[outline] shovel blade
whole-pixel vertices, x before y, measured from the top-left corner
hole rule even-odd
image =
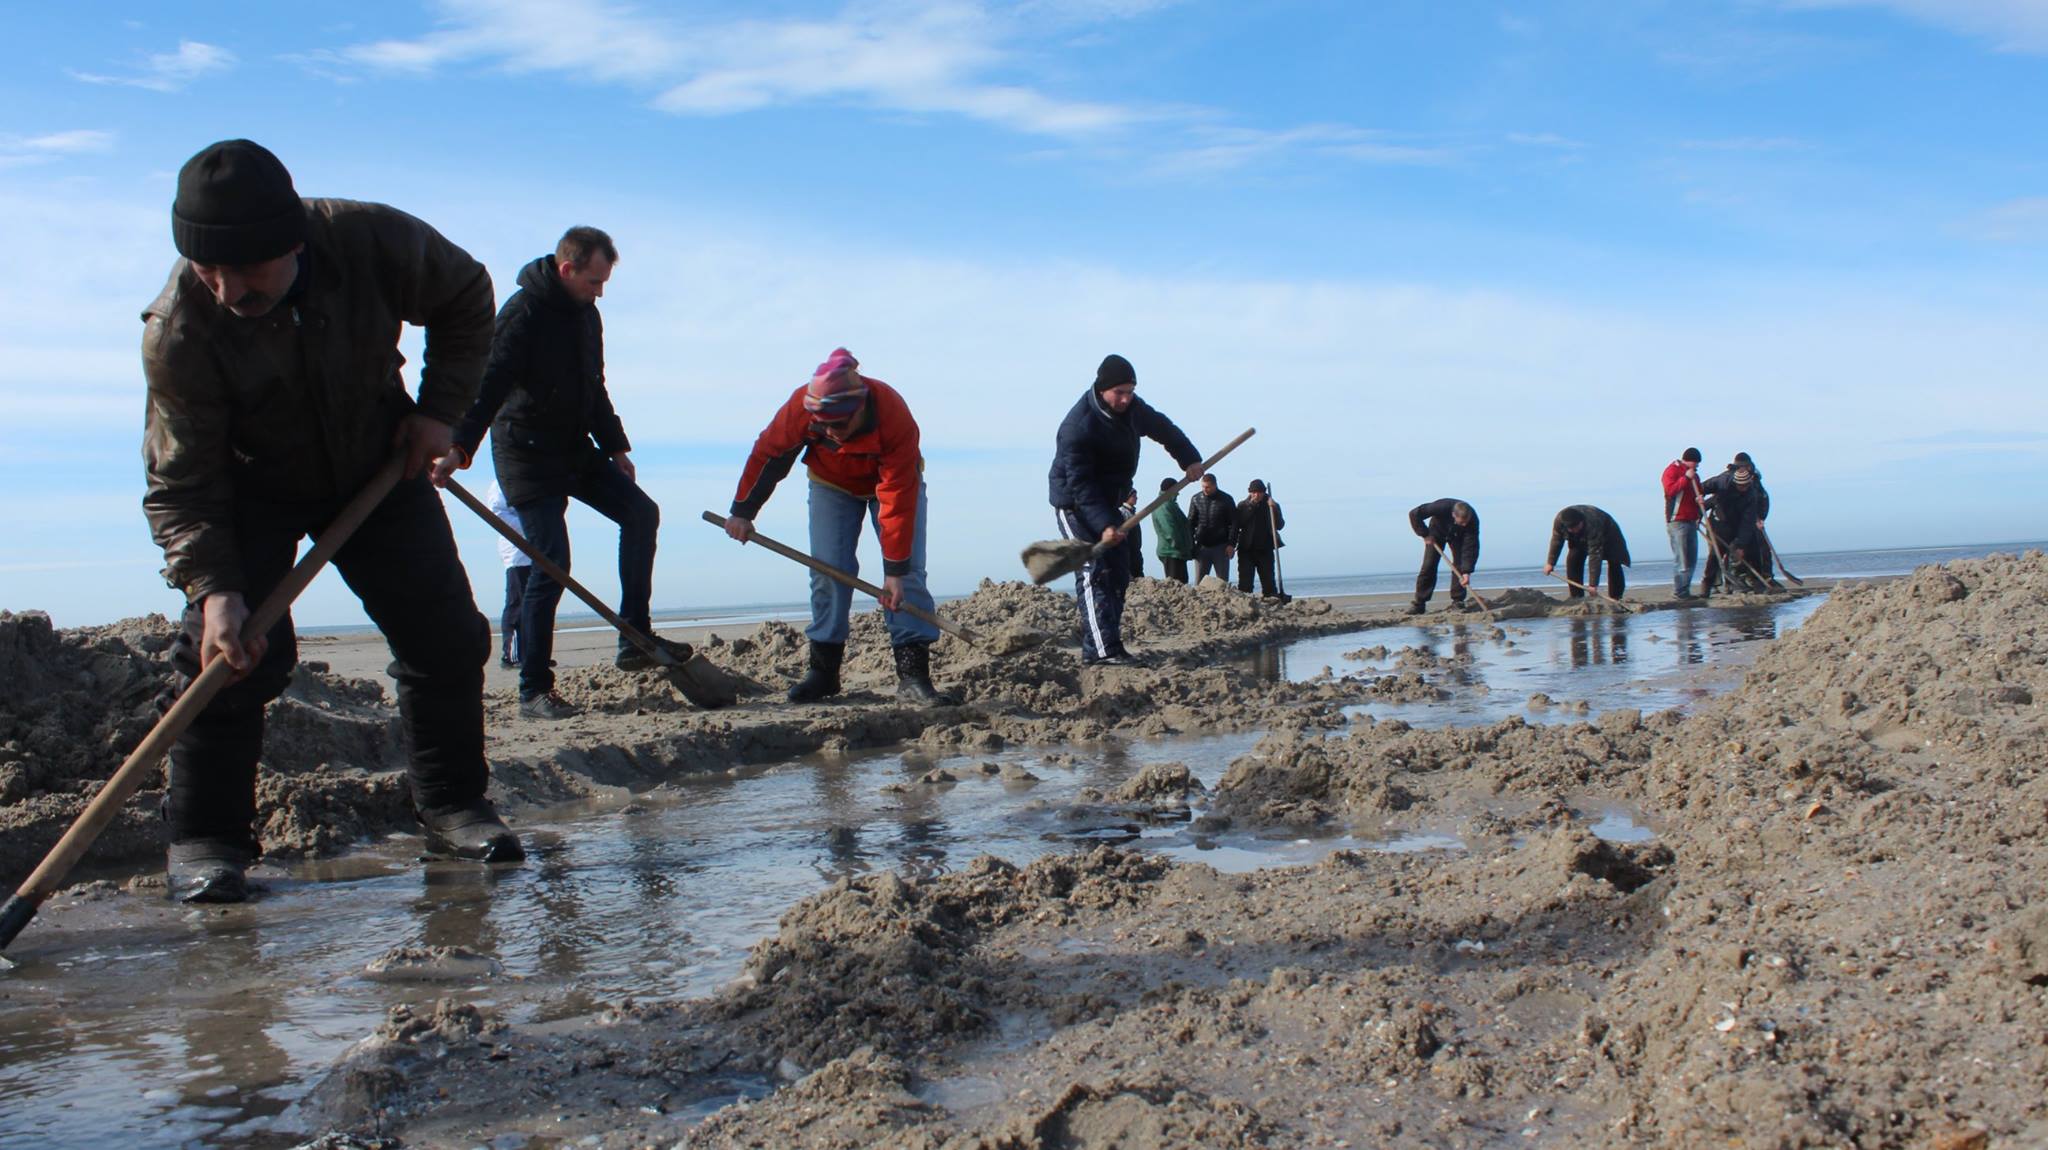
[[[689,659],[665,667],[667,676],[679,692],[694,705],[707,709],[718,709],[735,704],[750,681],[726,671],[699,654],[693,653]]]
[[[1034,543],[1023,549],[1021,558],[1028,575],[1034,584],[1043,585],[1053,580],[1078,571],[1094,556],[1094,545],[1082,540],[1048,540]]]

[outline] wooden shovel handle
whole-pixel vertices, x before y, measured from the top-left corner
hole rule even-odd
[[[845,585],[880,599],[885,595],[882,588],[755,531],[749,540]],[[973,632],[935,613],[903,602],[896,609],[939,628],[970,644],[981,645],[981,639]],[[701,513],[704,521],[723,529],[728,521],[726,517],[707,510]]]
[[[216,658],[203,669],[109,779],[0,912],[0,948],[10,943],[49,895],[53,893],[171,746],[229,681],[233,670],[224,658]],[[406,460],[402,453],[393,456],[317,536],[313,545],[249,616],[240,634],[245,643],[267,634],[288,611],[292,603],[398,483]]]

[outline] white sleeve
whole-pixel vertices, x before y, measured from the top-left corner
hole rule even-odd
[[[489,509],[517,532],[523,534],[523,528],[516,511],[509,505],[498,483],[494,479],[486,492],[485,501]],[[530,565],[531,560],[509,541],[499,537],[498,549],[505,568],[511,568]]]

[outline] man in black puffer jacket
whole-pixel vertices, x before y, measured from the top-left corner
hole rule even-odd
[[[1076,596],[1081,616],[1084,664],[1128,665],[1137,661],[1123,646],[1120,629],[1124,597],[1131,578],[1131,560],[1121,547],[1119,500],[1131,487],[1138,466],[1141,436],[1163,444],[1190,479],[1199,473],[1200,453],[1172,421],[1135,396],[1135,372],[1128,360],[1112,353],[1101,362],[1092,388],[1071,408],[1058,430],[1055,459],[1049,472],[1049,496],[1063,538],[1106,541],[1111,548],[1084,566],[1076,577]]]
[[[493,344],[478,398],[456,432],[465,467],[489,429],[497,478],[529,541],[563,569],[571,569],[566,517],[569,498],[576,498],[619,525],[620,617],[649,634],[651,585],[659,517],[658,505],[636,484],[630,444],[605,386],[602,322],[596,305],[618,257],[610,237],[596,228],[572,227],[552,253],[527,264],[518,277],[519,288],[499,310]],[[534,718],[560,719],[576,711],[553,690],[552,650],[555,613],[564,588],[534,565],[522,606],[521,714]],[[621,637],[616,663],[624,669],[644,669],[654,661]],[[687,658],[687,649],[675,644],[675,654]]]

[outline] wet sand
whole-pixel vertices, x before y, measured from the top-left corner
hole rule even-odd
[[[1341,848],[1308,865],[1243,874],[1116,848],[850,875],[791,909],[730,989],[704,998],[607,1004],[595,1018],[532,1026],[427,987],[344,1060],[295,1114],[313,1127],[397,1134],[407,1146],[473,1145],[512,1133],[603,1146],[1624,1145],[2030,1146],[2047,1138],[2048,783],[2039,770],[2048,564],[2036,555],[1963,563],[1837,594],[1796,633],[1771,645],[1734,692],[1686,712],[1617,709],[1535,726],[1523,715],[1439,730],[1369,716],[1371,702],[1474,691],[1473,659],[1512,656],[1516,624],[1431,615],[1415,633],[1457,640],[1386,653],[1386,672],[1275,681],[1229,662],[1253,647],[1402,620],[1392,601],[1273,608],[1228,594],[1159,587],[1133,597],[1134,643],[1166,657],[1154,668],[1084,673],[1063,640],[1071,602],[1013,584],[986,588],[959,608],[966,622],[1005,637],[1001,656],[940,647],[940,678],[968,695],[965,707],[928,714],[891,703],[880,626],[865,616],[849,654],[851,704],[698,713],[654,680],[589,663],[565,665],[563,689],[590,713],[543,729],[516,723],[493,694],[493,762],[511,805],[631,790],[665,776],[892,745],[946,764],[1011,747],[1088,747],[1230,729],[1261,737],[1209,786],[1164,762],[1061,806],[1105,825],[1191,818],[1209,833],[1318,835],[1391,821],[1453,828],[1465,850],[1411,855]],[[379,756],[389,708],[344,674],[338,643],[286,708],[323,761],[285,771],[284,805],[330,794],[336,745]],[[774,623],[706,647],[772,690],[801,666],[801,637]],[[1606,810],[1638,811],[1642,834],[1600,837],[1588,825]],[[120,680],[96,636],[86,676],[118,700]],[[741,1080],[774,1092],[704,1117]],[[366,806],[346,788],[309,826]],[[22,762],[49,778],[48,755],[15,741]],[[32,667],[62,663],[28,634]],[[1574,610],[1503,595],[1533,613]]]

